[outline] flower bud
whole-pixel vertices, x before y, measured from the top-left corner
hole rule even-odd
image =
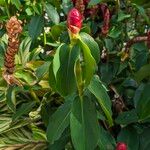
[[[82,26],[82,16],[79,11],[75,8],[73,8],[73,10],[72,8],[68,14],[67,23],[69,31],[73,34],[75,34],[79,33],[80,30]]]
[[[119,142],[118,144],[117,142],[116,150],[127,150],[127,145],[125,143],[121,142]]]

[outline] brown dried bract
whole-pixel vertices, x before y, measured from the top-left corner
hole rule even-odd
[[[13,73],[15,68],[15,56],[18,51],[19,45],[19,35],[22,31],[21,21],[16,18],[16,16],[14,16],[10,18],[10,21],[9,19],[6,25],[6,28],[8,36],[8,45],[5,55],[4,63],[5,69],[3,76],[5,80],[6,80],[8,84],[17,84],[19,83],[15,81],[17,80],[13,77]]]

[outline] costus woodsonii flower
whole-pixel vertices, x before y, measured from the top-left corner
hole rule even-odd
[[[116,150],[127,150],[127,145],[125,143],[121,142],[119,142],[118,144],[117,142]]]
[[[70,10],[68,14],[67,20],[67,24],[69,31],[73,34],[78,34],[82,26],[82,16],[79,11],[75,8],[74,8]]]

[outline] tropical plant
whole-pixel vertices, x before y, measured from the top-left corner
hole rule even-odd
[[[135,0],[128,1],[122,0],[105,0],[101,1],[95,0],[36,0],[0,0],[0,11],[1,15],[0,20],[0,150],[61,150],[129,150],[149,150],[150,142],[150,64],[150,3],[145,1]]]

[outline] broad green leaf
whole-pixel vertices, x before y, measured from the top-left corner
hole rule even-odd
[[[137,107],[136,108],[139,118],[140,121],[144,121],[146,119],[150,117],[150,108],[149,110],[150,104],[150,84],[146,84],[148,85],[145,85],[139,100],[137,104]]]
[[[82,41],[84,41],[84,43],[88,46],[90,50],[92,55],[96,61],[97,64],[100,60],[100,50],[98,45],[95,41],[89,34],[83,32],[81,33],[80,34]]]
[[[145,86],[145,84],[141,83],[137,89],[136,89],[133,99],[135,108],[136,108],[139,101],[142,93]]]
[[[136,131],[132,126],[129,127],[128,125],[127,127],[122,129],[117,138],[118,143],[119,142],[123,142],[126,143],[128,148],[126,149],[131,150],[139,150],[139,144],[140,140],[139,142],[139,136]]]
[[[66,103],[59,107],[55,113],[50,117],[48,126],[47,131],[47,138],[49,142],[50,143],[52,144],[61,137],[62,134],[69,124],[69,121],[71,109],[71,104],[70,102],[66,102]]]
[[[111,106],[111,102],[109,97],[106,91],[106,90],[102,84],[97,76],[93,76],[95,77],[92,79],[90,84],[88,88],[92,94],[96,97],[98,102],[105,114],[108,120],[109,125],[111,126],[113,125],[113,121],[111,116],[112,116]]]
[[[134,76],[135,76],[135,79],[139,82],[146,78],[150,76],[150,64],[147,64],[142,67],[141,68],[138,72],[136,72]]]
[[[45,9],[49,17],[53,23],[58,24],[60,20],[59,15],[54,7],[50,4],[45,4]]]
[[[112,39],[108,38],[105,38],[104,40],[106,48],[109,50],[107,51],[112,51],[113,49],[114,44]]]
[[[48,73],[49,67],[51,62],[47,62],[49,61],[45,62],[44,64],[37,68],[36,72],[36,76],[37,76],[39,80],[42,79],[43,76],[47,73]]]
[[[9,86],[6,92],[6,102],[8,106],[11,110],[11,111],[15,112],[16,106],[16,99],[15,90],[15,86]]]
[[[145,128],[143,132],[142,133],[141,135],[140,133],[140,146],[139,150],[149,150],[150,144],[150,137],[149,139],[150,132],[150,128]]]
[[[68,45],[64,45],[60,47],[59,54],[59,60],[57,61],[60,61],[60,67],[61,68],[57,69],[58,70],[56,74],[56,78],[57,88],[58,92],[62,94],[64,96],[66,96],[72,93],[76,90],[76,84],[74,72],[74,67],[77,57],[78,59],[79,53],[79,48],[78,46],[74,46],[71,50],[70,47]],[[55,62],[57,63],[59,62],[54,61],[53,62],[53,67],[55,67],[55,63]],[[53,69],[56,70],[55,68]]]
[[[35,102],[28,102],[30,103],[25,103],[20,106],[22,107],[20,107],[16,110],[15,114],[13,114],[12,118],[13,120],[17,120],[19,118],[23,115],[29,113],[35,105]]]
[[[78,97],[75,98],[73,103],[70,117],[70,121],[71,135],[73,145],[76,150],[95,150],[93,149],[97,146],[99,135],[99,127],[98,123],[96,110],[93,102],[86,96],[84,96],[82,100]]]
[[[66,129],[62,135],[59,139],[60,140],[55,141],[54,144],[50,144],[49,147],[50,150],[64,150],[66,146],[67,142],[68,143],[70,139],[70,131]]]
[[[120,113],[118,117],[116,118],[115,122],[119,124],[127,125],[133,123],[138,122],[138,118],[137,113],[135,109],[133,109],[133,110],[125,112]]]
[[[83,52],[84,67],[83,68],[83,79],[85,83],[85,86],[88,86],[91,80],[91,77],[92,79],[94,73],[96,69],[96,64],[95,60],[92,55],[91,52],[91,51],[87,44],[82,41],[82,39],[79,39],[79,44],[80,42],[81,49]]]
[[[30,38],[31,36],[32,40],[34,40],[40,35],[44,28],[44,20],[43,16],[33,16],[31,19],[31,20],[28,27]]]
[[[98,146],[100,149],[101,150],[114,150],[115,148],[115,144],[116,146],[115,140],[109,132],[104,130],[103,127],[100,126],[100,132],[99,130],[100,134],[100,137],[98,142]]]
[[[130,53],[130,59],[135,63],[135,67],[136,71],[140,69],[141,69],[141,67],[147,63],[148,59],[148,54],[149,56],[148,51],[148,47],[144,44],[146,43],[140,42],[142,43],[137,43],[133,45]]]

